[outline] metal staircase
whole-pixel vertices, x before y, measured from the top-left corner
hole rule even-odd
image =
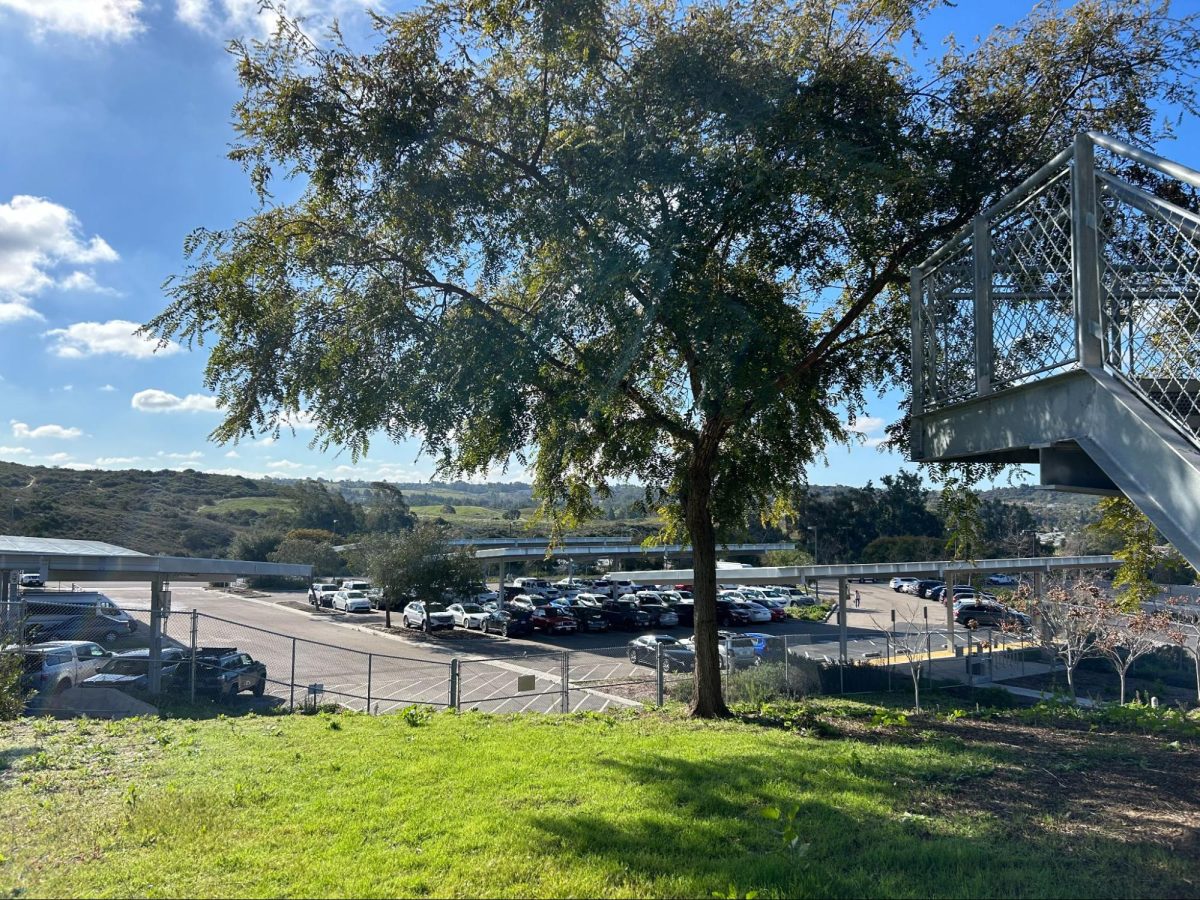
[[[1200,173],[1107,136],[1084,134],[912,271],[913,458],[919,461],[984,461],[1040,464],[1042,485],[1065,490],[1127,495],[1193,565],[1200,567],[1200,213]]]

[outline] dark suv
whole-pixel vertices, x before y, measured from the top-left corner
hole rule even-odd
[[[968,628],[1018,627],[1022,630],[1028,630],[1031,626],[1031,619],[1023,613],[1009,609],[997,603],[981,602],[963,604],[955,614],[956,621]]]
[[[637,603],[631,600],[610,600],[603,603],[602,613],[608,621],[611,627],[626,630],[640,630],[650,627],[651,619],[648,613],[640,608]]]
[[[266,687],[267,671],[264,664],[253,659],[249,654],[240,652],[235,648],[198,648],[195,665],[196,692],[215,696],[220,699],[231,699],[243,691],[250,691],[256,696],[262,697]],[[186,685],[188,665],[181,665],[175,672],[175,682]]]
[[[733,625],[746,624],[751,621],[751,613],[746,609],[728,600],[717,599],[717,621],[720,626],[727,627]]]
[[[572,604],[567,612],[575,618],[578,624],[579,631],[596,632],[602,632],[610,630],[610,624],[600,608],[583,604]]]

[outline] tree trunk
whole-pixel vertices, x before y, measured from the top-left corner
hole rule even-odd
[[[383,603],[385,614],[385,627],[387,630],[391,630],[391,601],[385,599]]]
[[[1074,665],[1068,660],[1065,665],[1066,676],[1070,695],[1073,701],[1076,700],[1076,695],[1073,677],[1074,669]]]
[[[919,685],[920,677],[920,666],[919,666],[912,670],[914,693],[914,713],[920,713]]]
[[[729,713],[723,697],[721,682],[721,664],[717,641],[716,572],[716,543],[711,504],[713,454],[699,451],[689,467],[683,502],[685,517],[693,552],[693,584],[695,648],[694,687],[691,715],[703,718],[725,717]]]
[[[1200,705],[1200,647],[1197,650],[1192,652],[1195,673],[1197,702]]]
[[[1118,667],[1117,671],[1119,679],[1119,683],[1120,687],[1119,692],[1119,705],[1124,706],[1126,701],[1126,671],[1122,668]]]

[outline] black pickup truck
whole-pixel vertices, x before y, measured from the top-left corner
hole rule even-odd
[[[195,663],[196,692],[229,700],[242,691],[250,691],[256,696],[263,696],[267,681],[267,670],[264,664],[255,660],[248,654],[229,647],[198,648]],[[189,677],[188,666],[186,662],[176,670],[176,681],[182,679],[184,685]]]

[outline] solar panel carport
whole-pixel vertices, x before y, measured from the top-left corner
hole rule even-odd
[[[277,576],[312,579],[312,567],[308,565],[220,559],[151,555],[99,541],[0,535],[0,604],[5,604],[16,597],[11,588],[14,574],[38,572],[49,581],[148,581],[151,589],[150,689],[157,693],[162,640],[162,616],[166,585],[173,581],[222,582],[244,577]]]

